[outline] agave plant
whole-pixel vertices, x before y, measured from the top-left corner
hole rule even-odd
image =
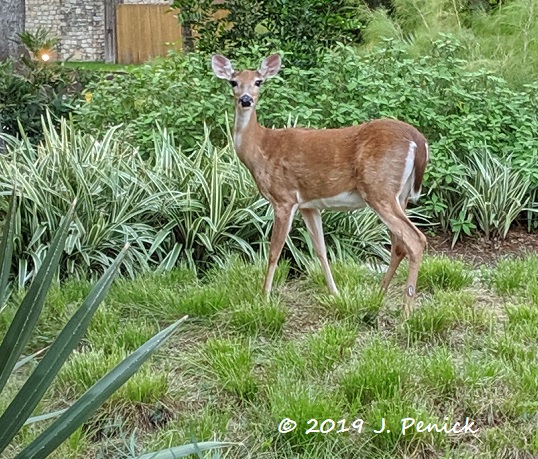
[[[131,354],[91,387],[69,409],[32,418],[32,413],[64,363],[83,336],[94,313],[106,294],[127,251],[127,245],[119,254],[95,285],[80,307],[68,322],[11,402],[0,416],[0,455],[4,452],[25,423],[52,417],[58,418],[34,440],[16,455],[16,459],[45,458],[53,451],[96,411],[107,398],[127,381],[148,358],[157,349],[174,333],[186,317],[179,320],[161,331]],[[61,224],[26,295],[22,301],[0,346],[0,393],[4,390],[12,373],[31,358],[20,359],[42,310],[46,296],[58,267],[60,256],[63,251],[72,224],[75,204],[74,202]],[[11,196],[0,247],[0,304],[6,301],[17,206],[15,190]]]
[[[54,49],[58,42],[58,38],[51,35],[50,31],[41,27],[39,27],[33,32],[24,31],[18,35],[20,41],[28,50],[32,54],[34,58],[38,59],[43,50],[50,51]]]

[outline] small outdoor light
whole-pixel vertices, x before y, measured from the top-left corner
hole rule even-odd
[[[42,50],[39,55],[41,60],[44,62],[46,62],[50,60],[51,56],[49,51],[47,50]]]

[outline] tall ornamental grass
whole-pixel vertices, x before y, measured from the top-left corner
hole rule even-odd
[[[3,134],[8,150],[0,164],[0,209],[7,209],[7,196],[15,183],[23,198],[17,210],[14,234],[14,261],[11,270],[16,286],[22,287],[33,277],[41,265],[49,249],[51,239],[74,198],[78,199],[78,211],[69,228],[65,249],[62,254],[58,276],[95,277],[104,271],[118,255],[120,247],[130,240],[131,248],[125,255],[120,268],[123,274],[131,276],[150,269],[167,270],[182,262],[202,270],[215,263],[223,265],[231,254],[238,254],[251,261],[260,253],[265,255],[272,221],[272,212],[266,200],[260,196],[248,170],[240,163],[229,144],[222,148],[213,146],[207,129],[196,151],[185,154],[166,129],[152,131],[153,147],[148,158],[143,158],[137,148],[124,141],[123,132],[114,126],[98,137],[80,132],[73,124],[63,119],[56,129],[49,118],[43,122],[44,141],[36,145],[24,137],[20,139]],[[331,253],[336,257],[349,255],[355,258],[385,258],[387,253],[383,246],[387,239],[386,231],[378,219],[370,213],[355,213],[328,217],[327,231]],[[303,224],[298,222],[288,241],[288,255],[301,265],[305,264],[311,254],[309,238]]]

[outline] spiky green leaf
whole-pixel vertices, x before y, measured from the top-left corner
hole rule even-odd
[[[71,318],[39,364],[20,390],[0,418],[0,452],[4,450],[32,413],[62,366],[86,331],[91,319],[107,292],[123,259],[128,246],[126,246],[96,284],[76,313]]]
[[[53,451],[64,441],[84,422],[120,387],[126,382],[151,355],[157,349],[168,339],[187,318],[185,316],[157,334],[122,361],[118,365],[86,391],[77,402],[73,405],[44,432],[39,436],[28,446],[16,456],[16,459],[29,459],[44,458]]]
[[[51,244],[41,267],[17,311],[8,331],[0,347],[0,391],[3,389],[32,332],[41,312],[45,298],[57,269],[67,236],[69,226],[71,222],[76,202],[73,203],[68,213],[64,218],[62,224]]]

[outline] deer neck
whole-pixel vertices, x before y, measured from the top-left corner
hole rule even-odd
[[[250,168],[249,164],[259,153],[259,148],[257,148],[257,144],[262,134],[263,128],[258,124],[256,111],[255,107],[249,110],[245,110],[237,107],[235,113],[235,118],[233,135],[234,147],[240,159]]]

